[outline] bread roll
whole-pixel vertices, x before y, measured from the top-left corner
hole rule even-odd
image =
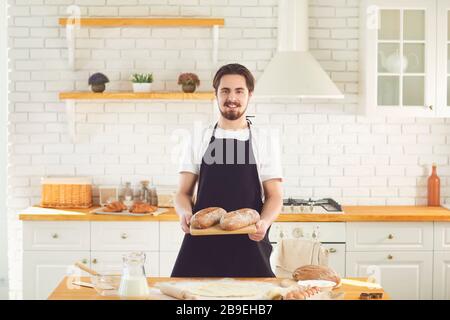
[[[246,208],[225,213],[221,218],[220,223],[220,227],[224,230],[231,231],[240,229],[250,225],[254,224],[260,220],[260,216],[258,212],[252,209]]]
[[[221,218],[226,212],[225,210],[219,207],[210,207],[197,211],[191,219],[191,226],[196,229],[205,229],[210,227],[219,223]]]
[[[326,280],[331,281],[336,283],[336,286],[338,286],[341,280],[339,275],[332,269],[328,267],[324,266],[314,265],[305,265],[298,268],[293,272],[293,277],[296,281],[303,280]]]
[[[147,203],[139,202],[135,202],[130,209],[129,212],[134,213],[150,213],[155,211],[159,208],[158,207],[150,205]]]
[[[122,212],[122,211],[127,209],[127,208],[122,202],[118,201],[114,201],[114,202],[107,204],[103,209],[104,212]]]

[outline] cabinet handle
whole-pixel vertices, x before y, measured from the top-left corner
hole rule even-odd
[[[392,255],[388,255],[387,259],[388,258],[390,260],[394,259],[393,258],[393,256]]]
[[[329,253],[335,253],[338,251],[334,248],[330,248],[328,249]]]
[[[98,261],[95,257],[92,261],[93,264],[97,264],[98,262]]]
[[[283,238],[284,236],[284,234],[281,230],[280,234],[280,238]]]
[[[392,239],[395,237],[391,234],[389,234],[388,237],[388,239]]]
[[[83,264],[87,264],[88,260],[87,262],[87,259],[83,259],[82,262]]]
[[[122,239],[127,239],[128,237],[127,233],[122,233],[121,236]]]
[[[433,105],[429,105],[428,108],[431,110],[433,110]]]
[[[56,233],[52,234],[52,238],[55,239],[59,238],[58,237],[58,235],[59,234]]]

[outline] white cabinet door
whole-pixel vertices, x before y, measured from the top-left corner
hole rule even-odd
[[[438,0],[437,27],[438,32],[437,33],[437,62],[438,66],[437,71],[437,112],[439,116],[446,117],[450,117],[450,31],[450,0]]]
[[[160,225],[160,277],[170,277],[180,248],[185,234],[182,230],[179,222],[162,222],[161,220]]]
[[[114,252],[108,251],[91,251],[91,267],[95,270],[99,272],[116,272],[121,273],[123,269],[123,256],[131,251]],[[159,277],[159,253],[154,251],[143,251],[146,255],[145,266],[144,264],[145,272],[147,277]]]
[[[90,251],[75,251],[69,252],[47,251],[25,251],[23,257],[23,298],[28,300],[35,299],[47,299],[60,282],[66,275],[75,274],[80,274],[79,269],[73,266],[76,261],[86,262],[89,266],[90,255]]]
[[[341,277],[345,277],[346,270],[345,267],[346,260],[345,248],[345,244],[341,244],[341,243],[336,244],[326,243],[327,244],[322,244],[328,251],[328,266],[337,272]]]
[[[346,261],[346,277],[368,277],[368,270],[379,270],[380,279],[378,279],[385,291],[390,295],[392,299],[406,300],[423,299],[432,299],[433,252],[418,251],[412,252],[347,252]]]
[[[159,225],[160,229],[160,251],[178,251],[184,238],[185,234],[182,230],[179,222],[165,222],[161,221]]]
[[[23,227],[23,242],[24,250],[34,250],[77,251],[90,250],[90,226],[89,222],[69,221],[60,221],[56,222],[50,221],[25,221]]]
[[[92,239],[91,250],[96,251],[159,251],[159,222],[127,222],[121,221],[119,222],[92,222],[91,227]]]
[[[435,222],[434,227],[434,250],[437,251],[443,251],[450,250],[450,222]]]
[[[178,255],[178,251],[161,251],[160,254],[160,277],[170,277],[177,257]]]
[[[425,0],[366,0],[361,7],[361,46],[362,104],[366,109],[366,113],[370,115],[401,116],[436,116],[436,2]]]
[[[442,252],[444,251],[435,251],[434,254],[434,264],[433,281],[434,285],[433,290],[433,299],[444,300],[450,300],[450,251]]]
[[[403,251],[410,250],[415,251],[419,250],[428,251],[433,251],[433,222],[352,222],[347,224],[347,251]]]

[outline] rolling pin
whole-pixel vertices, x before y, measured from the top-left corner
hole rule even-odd
[[[91,269],[86,265],[78,261],[76,263],[75,261],[75,266],[76,266],[82,270],[92,275],[96,276],[100,275],[99,273],[92,269]]]

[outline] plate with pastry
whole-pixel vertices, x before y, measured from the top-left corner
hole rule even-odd
[[[117,215],[128,216],[146,216],[151,215],[156,216],[163,213],[168,211],[168,209],[162,208],[158,208],[157,206],[153,206],[143,202],[134,202],[132,206],[131,206],[128,211],[128,207],[124,205],[121,201],[115,201],[110,203],[103,207],[95,209],[90,213],[99,214]]]
[[[190,232],[192,236],[213,235],[246,234],[251,234],[256,233],[256,224],[259,220],[260,216],[258,212],[252,209],[247,208],[239,209],[234,211],[226,212],[223,208],[217,207],[209,207],[196,212],[191,219],[190,228]]]

